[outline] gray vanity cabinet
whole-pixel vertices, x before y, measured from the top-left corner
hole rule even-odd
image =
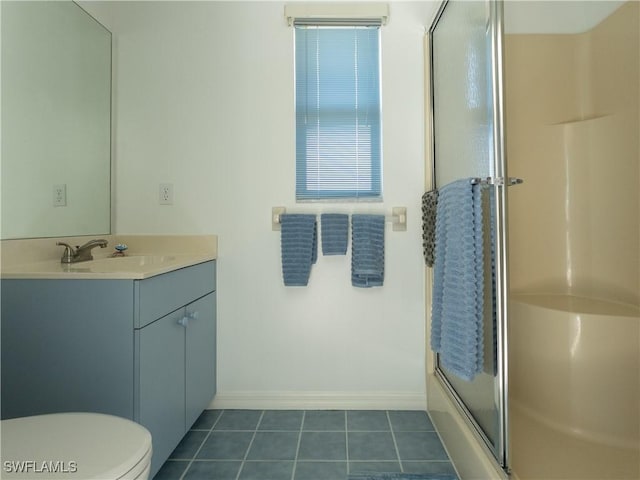
[[[212,341],[215,346],[216,338],[216,323],[204,320],[216,316],[216,294],[210,294],[186,307],[188,323],[185,330],[186,335],[185,376],[185,402],[186,426],[188,430],[208,405],[215,394],[216,388],[216,371],[211,369],[211,365],[216,365],[216,351],[208,347]]]
[[[139,400],[137,420],[152,432],[154,453],[151,470],[152,474],[157,471],[187,431],[210,402],[215,392],[215,370],[210,367],[215,364],[215,350],[210,347],[215,344],[215,323],[208,320],[215,317],[216,303],[215,293],[211,293],[137,330],[135,339],[138,356],[139,393],[135,396]]]
[[[3,419],[54,412],[88,411],[112,414],[135,420],[149,429],[153,439],[152,477],[215,395],[216,385],[216,262],[209,261],[145,279],[80,280],[76,279],[2,279],[0,286],[2,315],[1,334],[1,403]]]
[[[164,317],[136,332],[136,345],[139,349],[139,376],[138,413],[135,418],[151,432],[153,441],[153,453],[151,469],[152,475],[159,468],[158,459],[167,459],[176,444],[175,440],[181,438],[185,432],[185,395],[184,384],[185,370],[184,359],[185,353],[184,328],[177,323],[182,316],[183,309],[179,312],[175,312]]]

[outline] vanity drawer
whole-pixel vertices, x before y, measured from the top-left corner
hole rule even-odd
[[[163,316],[182,307],[187,304],[215,290],[216,286],[216,276],[215,261],[210,261],[141,280],[134,281],[134,292],[136,308],[134,322],[134,328],[141,328]]]

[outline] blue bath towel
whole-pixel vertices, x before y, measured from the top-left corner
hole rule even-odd
[[[384,281],[384,239],[385,219],[384,215],[376,215],[354,214],[352,218],[352,273],[351,278],[353,286],[365,288],[378,286],[382,286]]]
[[[321,229],[322,249],[323,255],[345,255],[348,247],[348,237],[349,217],[345,214],[321,214]]]
[[[491,282],[491,286],[486,288],[491,288],[492,314],[491,322],[492,330],[492,367],[489,372],[494,376],[497,376],[497,354],[498,350],[497,335],[496,287],[496,268],[495,248],[496,244],[495,229],[491,226],[495,225],[496,218],[495,197],[494,189],[490,188],[486,190],[488,192],[489,210],[490,216],[489,220],[490,228],[490,248]]]
[[[440,361],[446,369],[465,380],[472,380],[484,368],[483,325],[484,295],[484,255],[482,189],[487,187],[480,185],[472,185],[469,178],[450,183],[439,189],[436,221],[434,275],[431,336],[431,348],[440,354]]]
[[[305,214],[282,214],[281,219],[281,253],[283,278],[285,286],[307,286],[312,264],[317,260],[317,228],[315,215]]]

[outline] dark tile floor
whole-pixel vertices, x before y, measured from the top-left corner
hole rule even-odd
[[[160,480],[346,480],[348,473],[365,472],[456,473],[426,413],[421,411],[289,410],[207,410],[199,418],[154,478]]]

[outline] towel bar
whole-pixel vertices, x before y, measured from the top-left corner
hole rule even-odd
[[[392,231],[406,231],[407,222],[406,207],[393,207],[391,215],[386,215],[385,220],[392,223]],[[276,231],[280,230],[280,216],[286,213],[286,207],[272,207],[272,216],[271,220],[272,226],[272,230]]]
[[[482,184],[495,185],[500,186],[505,185],[510,186],[520,184],[524,182],[523,179],[512,177],[508,177],[505,181],[505,177],[488,177],[484,178],[476,177],[471,179],[471,185]]]

